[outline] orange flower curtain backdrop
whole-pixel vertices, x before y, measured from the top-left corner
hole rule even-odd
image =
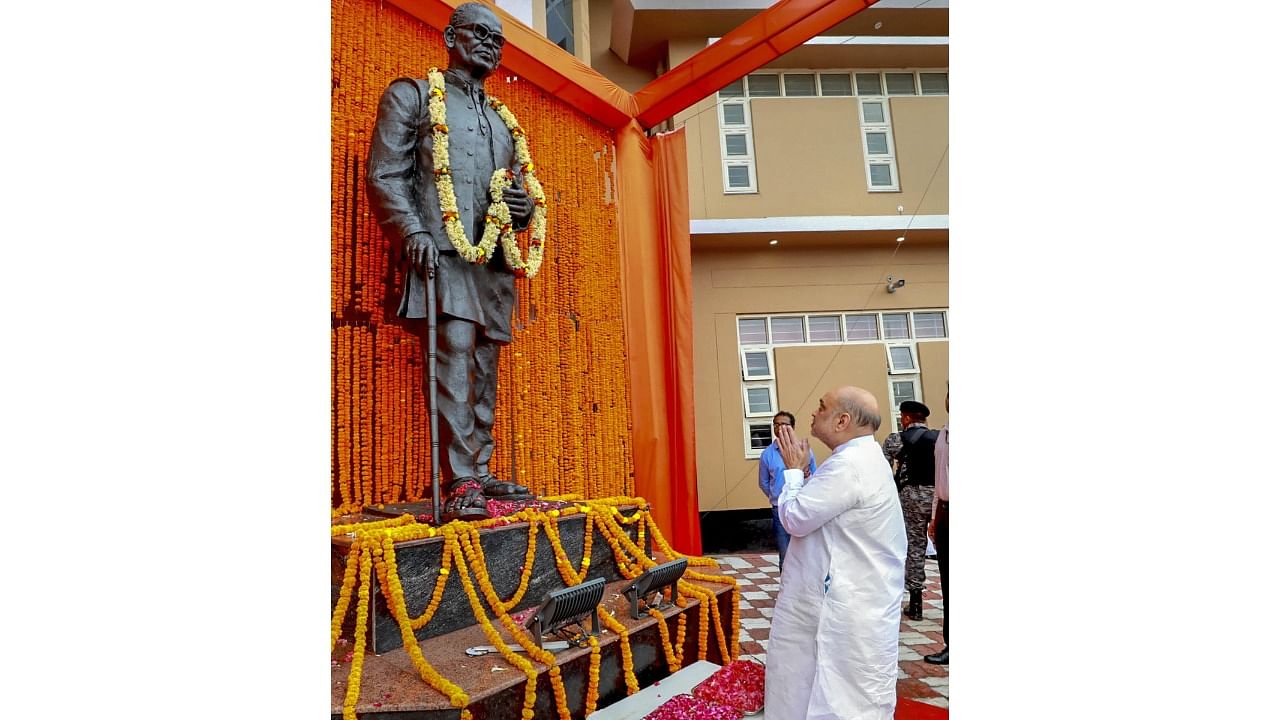
[[[549,198],[548,235],[544,265],[535,279],[518,279],[513,343],[503,350],[494,433],[497,443],[492,465],[496,474],[516,480],[543,495],[575,493],[598,498],[634,494],[627,360],[624,349],[615,152],[611,131],[502,67],[487,81],[487,93],[507,103],[528,134],[533,161]],[[395,260],[400,250],[387,242],[366,201],[364,166],[379,96],[395,77],[425,77],[428,67],[448,65],[441,34],[393,5],[371,0],[335,0],[332,4],[332,391],[333,453],[331,489],[333,507],[345,513],[363,505],[430,499],[430,440],[424,394],[425,365],[417,338],[403,329],[394,315],[403,278]],[[527,250],[527,235],[518,239]]]

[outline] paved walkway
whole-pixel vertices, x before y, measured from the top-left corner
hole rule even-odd
[[[900,633],[898,695],[941,707],[948,708],[949,676],[947,665],[937,666],[924,662],[923,656],[942,650],[942,601],[936,560],[927,560],[926,565],[926,579],[924,620],[918,621],[902,620]],[[741,591],[740,614],[741,627],[740,640],[741,653],[767,663],[768,638],[774,604],[779,588],[779,571],[776,554],[715,555],[724,573],[738,576]]]

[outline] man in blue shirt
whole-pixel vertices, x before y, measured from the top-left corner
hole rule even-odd
[[[759,460],[759,488],[770,499],[773,529],[779,553],[778,567],[782,567],[785,558],[790,536],[780,522],[777,505],[779,495],[784,485],[783,472],[786,468],[777,445],[779,427],[784,425],[794,428],[795,418],[790,412],[781,411],[774,416],[772,429],[774,440],[762,453]],[[810,450],[808,467],[803,471],[806,478],[816,470],[815,458]]]

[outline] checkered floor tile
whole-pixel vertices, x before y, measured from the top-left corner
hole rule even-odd
[[[924,618],[921,622],[902,619],[899,640],[898,696],[948,708],[949,680],[948,666],[927,664],[922,657],[942,650],[942,602],[937,564],[935,560],[927,560],[924,599]],[[723,573],[737,578],[741,592],[740,609],[741,626],[740,631],[741,653],[767,663],[768,639],[774,604],[779,588],[778,556],[774,554],[717,555]]]

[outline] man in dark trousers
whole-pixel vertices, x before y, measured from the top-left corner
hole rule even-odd
[[[925,404],[915,401],[906,401],[900,404],[903,431],[889,435],[884,442],[883,451],[886,458],[895,469],[894,475],[908,535],[908,553],[906,567],[905,584],[910,597],[904,616],[910,620],[923,620],[923,592],[925,581],[925,559],[927,548],[927,530],[933,508],[934,458],[934,444],[938,435],[937,431],[929,429],[925,422],[931,411]]]
[[[467,244],[478,245],[483,232],[491,177],[497,168],[510,168],[517,180],[503,193],[517,231],[528,227],[534,206],[523,186],[512,133],[486,99],[483,81],[499,67],[505,42],[500,21],[491,9],[479,3],[466,3],[457,7],[443,33],[450,64],[443,74],[450,168],[434,168],[433,124],[428,114],[429,81],[404,77],[391,82],[380,101],[367,167],[370,204],[389,238],[402,247],[407,266],[399,316],[406,319],[406,327],[422,338],[423,354],[427,354],[427,263],[436,261],[438,372],[441,466],[446,494],[445,519],[486,519],[486,497],[513,500],[533,497],[526,487],[494,477],[488,465],[494,450],[493,426],[500,348],[512,341],[511,320],[515,294],[514,277],[499,251],[483,266],[464,260],[446,234],[444,213],[435,174],[447,173]]]
[[[943,600],[944,624],[943,622],[944,648],[938,653],[925,656],[925,661],[932,664],[949,664],[948,614],[947,603],[948,576],[949,486],[949,421],[941,430],[935,446],[935,467],[934,506],[933,517],[928,528],[928,536],[933,540],[937,553]],[[949,390],[944,404],[949,413]]]

